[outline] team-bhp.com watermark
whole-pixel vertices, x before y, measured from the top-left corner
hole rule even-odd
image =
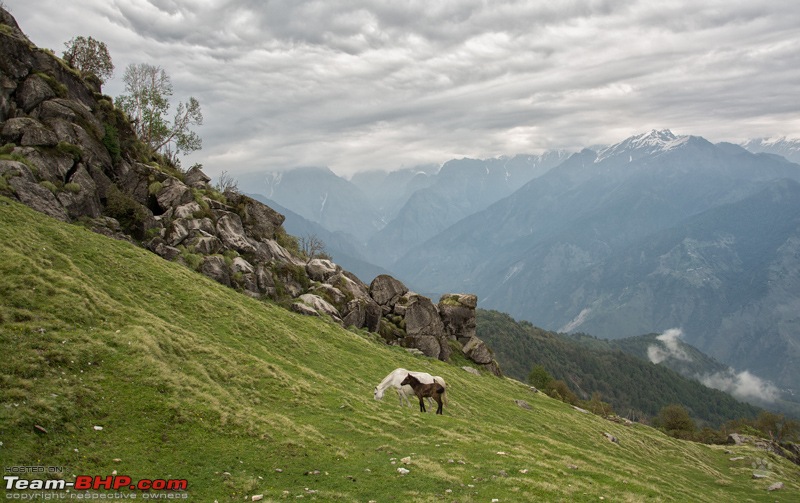
[[[30,466],[17,466],[15,467],[6,467],[3,482],[6,499],[23,501],[42,500],[122,500],[127,499],[188,500],[188,481],[184,479],[137,479],[124,475],[99,476],[85,475],[76,476],[73,483],[60,479],[46,477],[62,473],[64,468],[56,467]]]

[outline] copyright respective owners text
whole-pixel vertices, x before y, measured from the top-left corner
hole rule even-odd
[[[80,500],[189,500],[189,485],[187,479],[157,478],[135,478],[125,474],[99,475],[94,474],[66,475],[65,468],[57,466],[19,465],[4,467],[2,484],[5,499],[21,501]]]

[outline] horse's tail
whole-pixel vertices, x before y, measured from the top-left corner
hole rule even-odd
[[[441,389],[440,393],[443,404],[446,405],[448,404],[446,391],[447,385],[445,381],[442,377],[438,376],[433,377],[435,383],[439,384]]]

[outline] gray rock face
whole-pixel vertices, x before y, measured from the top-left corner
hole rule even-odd
[[[14,177],[9,180],[9,183],[19,201],[38,211],[60,220],[65,221],[69,220],[67,213],[63,207],[50,190],[36,183],[32,183],[21,177]]]
[[[39,76],[34,74],[27,77],[20,88],[17,93],[17,105],[27,113],[44,101],[56,97],[55,93],[45,81]]]
[[[76,169],[69,180],[70,186],[69,190],[62,191],[57,194],[57,198],[67,212],[70,218],[76,219],[82,217],[96,218],[101,216],[103,210],[102,205],[97,194],[97,188],[95,183],[83,164],[78,164]],[[77,189],[73,188],[77,185]]]

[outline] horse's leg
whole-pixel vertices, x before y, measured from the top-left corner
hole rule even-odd
[[[434,398],[438,405],[437,409],[436,414],[440,414],[443,415],[443,404],[442,400],[441,395],[437,394]]]
[[[400,394],[401,400],[401,405],[405,404],[404,405],[405,407],[409,407],[411,406],[410,397],[408,390],[405,386],[401,386],[398,390]]]
[[[426,407],[425,409],[424,401],[422,396],[419,397],[420,412],[426,412]]]

